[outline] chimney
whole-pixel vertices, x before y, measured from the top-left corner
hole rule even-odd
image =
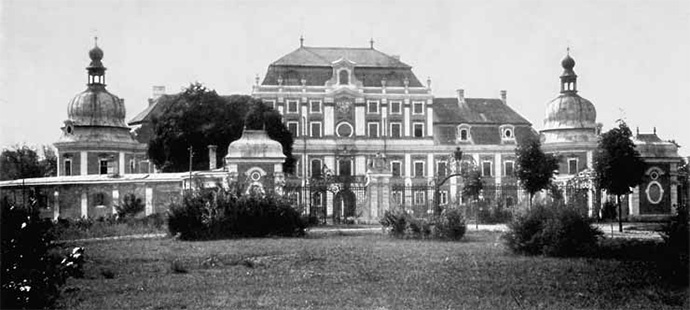
[[[507,105],[507,91],[505,90],[501,90],[500,93],[501,99],[503,102],[503,103]]]
[[[464,89],[458,89],[456,90],[457,94],[458,103],[460,104],[464,103],[465,99],[464,93]]]
[[[217,146],[215,145],[210,145],[208,146],[209,152],[209,170],[213,170],[217,168],[217,164],[216,155]]]
[[[165,87],[166,86],[153,86],[152,89],[152,98],[153,100],[157,99],[163,95],[164,95],[166,90]]]

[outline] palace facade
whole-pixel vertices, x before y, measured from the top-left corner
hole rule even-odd
[[[95,217],[111,213],[127,193],[145,200],[147,214],[161,212],[194,181],[211,186],[244,180],[253,189],[283,191],[298,204],[334,220],[352,218],[367,222],[377,222],[385,210],[398,206],[417,215],[429,214],[437,205],[466,204],[462,197],[463,178],[449,177],[468,167],[478,170],[485,185],[481,198],[489,203],[511,207],[526,198],[514,177],[516,147],[527,139],[542,138],[544,152],[559,155],[560,165],[556,181],[562,185],[591,173],[599,132],[594,104],[578,95],[575,62],[568,54],[562,62],[561,92],[547,104],[543,129],[538,133],[530,123],[509,105],[506,91],[502,90],[496,98],[471,98],[461,88],[453,98],[434,97],[430,78],[422,83],[407,63],[374,48],[373,42],[365,48],[309,47],[301,39],[299,47],[270,64],[263,79],[257,78],[250,94],[280,112],[295,141],[292,151],[298,162],[294,175],[284,175],[281,168],[282,156],[277,148],[269,158],[250,150],[258,145],[273,145],[261,131],[247,131],[240,140],[233,142],[222,166],[215,162],[215,147],[209,145],[209,170],[184,173],[156,173],[146,158],[146,143],[150,138],[152,117],[162,114],[178,95],[164,93],[164,88],[156,87],[148,107],[129,122],[136,130],[126,126],[124,101],[105,90],[105,68],[102,63],[103,52],[97,45],[89,52],[88,87],[68,103],[68,113],[57,148],[59,167],[58,177],[28,179],[0,182],[0,195],[14,200],[43,199],[53,217]],[[644,183],[636,188],[626,201],[628,217],[649,217],[672,214],[672,206],[688,195],[686,182],[679,179],[678,168],[682,161],[674,144],[661,139],[655,134],[637,134],[634,140],[647,165]],[[589,212],[594,216],[602,200],[591,184],[577,189],[584,191]]]

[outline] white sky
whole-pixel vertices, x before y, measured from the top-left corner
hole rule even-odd
[[[654,125],[662,139],[673,139],[682,145],[681,154],[690,155],[690,0],[639,1],[552,1],[451,1],[180,1],[0,0],[0,147],[24,142],[34,145],[52,143],[58,139],[68,103],[73,96],[85,89],[88,54],[96,34],[103,50],[109,91],[126,100],[128,120],[145,108],[153,85],[165,85],[170,94],[197,80],[223,94],[249,94],[256,75],[263,77],[269,64],[298,47],[300,34],[305,35],[305,46],[367,47],[372,36],[377,49],[391,55],[400,55],[423,83],[430,76],[435,97],[454,96],[456,88],[463,88],[467,97],[498,97],[501,89],[508,90],[508,102],[538,130],[542,127],[546,104],[559,93],[560,62],[568,45],[575,60],[579,94],[595,103],[598,121],[608,130],[622,116],[633,129],[639,126],[641,132],[652,132]]]

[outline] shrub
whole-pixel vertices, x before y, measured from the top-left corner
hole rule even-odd
[[[466,223],[464,217],[459,209],[447,209],[442,212],[441,216],[436,219],[435,224],[435,228],[436,236],[442,239],[453,240],[460,240],[464,235],[466,231]]]
[[[515,253],[564,257],[583,256],[591,254],[596,250],[598,238],[602,235],[601,231],[591,225],[590,221],[575,210],[561,207],[553,208],[538,205],[523,215],[519,216],[508,225],[509,231],[502,236],[507,246]]]
[[[617,207],[615,203],[611,201],[606,201],[602,209],[602,214],[601,216],[602,220],[615,220],[617,217]]]
[[[688,276],[690,273],[689,267],[690,261],[690,226],[687,206],[681,205],[676,208],[677,214],[664,228],[661,234],[664,241],[663,247],[664,261],[659,264],[661,273],[668,277],[673,282],[683,285],[687,285],[689,280]]]
[[[407,219],[408,215],[404,212],[399,210],[390,211],[392,210],[386,210],[383,217],[379,222],[385,228],[390,228],[389,233],[393,236],[400,237],[404,236],[407,225]]]
[[[122,204],[116,205],[115,207],[118,217],[125,218],[130,217],[134,217],[138,214],[144,211],[145,206],[141,199],[136,197],[134,194],[129,193],[124,196]]]
[[[543,244],[542,249],[542,253],[548,256],[561,257],[587,256],[594,253],[596,249],[598,239],[603,233],[597,228],[592,226],[590,221],[586,218],[577,210],[570,208],[562,208],[555,213],[555,217],[548,220],[542,232]]]
[[[218,190],[186,194],[181,203],[171,205],[168,214],[168,231],[173,235],[179,234],[180,238],[186,240],[213,239],[239,237],[290,236],[301,236],[305,234],[306,224],[299,211],[292,207],[288,201],[279,197],[251,195],[238,197],[227,191],[220,189]]]
[[[380,222],[384,228],[388,229],[390,235],[395,237],[404,238],[434,238],[452,240],[460,240],[464,235],[466,231],[466,224],[461,211],[456,209],[451,209],[442,211],[441,215],[431,218],[430,220],[422,218],[417,218],[400,210],[389,210],[385,212],[383,217]]]
[[[52,223],[48,220],[40,219],[38,207],[33,205],[27,207],[15,205],[3,199],[0,206],[1,228],[2,237],[1,246],[0,265],[2,282],[1,287],[0,308],[4,309],[31,308],[50,308],[58,297],[60,292],[60,288],[65,282],[67,276],[60,263],[60,257],[56,253],[51,232]]]

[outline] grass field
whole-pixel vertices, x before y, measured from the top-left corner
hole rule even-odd
[[[331,234],[295,239],[250,239],[198,242],[183,242],[168,238],[159,239],[95,242],[85,244],[87,257],[86,278],[69,280],[58,305],[71,309],[687,309],[689,305],[687,289],[666,285],[656,273],[652,262],[587,259],[563,259],[516,256],[506,252],[496,232],[470,231],[462,242],[399,240],[380,234],[358,235]]]

